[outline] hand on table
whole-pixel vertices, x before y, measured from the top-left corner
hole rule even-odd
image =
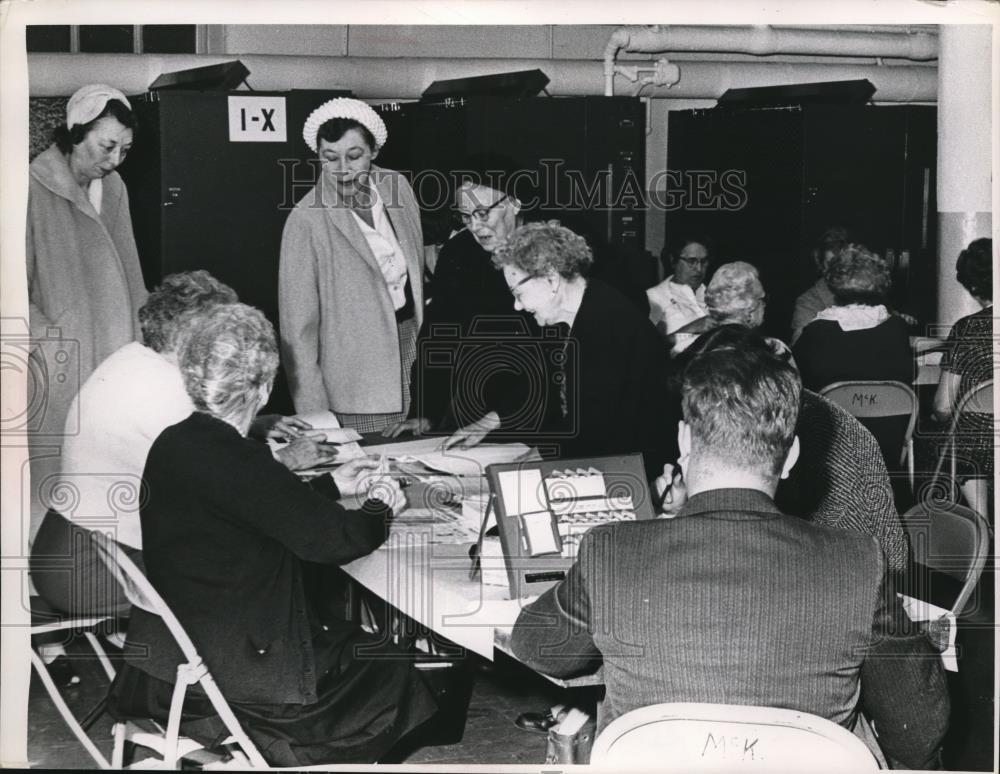
[[[259,415],[253,420],[248,433],[250,437],[259,440],[279,440],[292,441],[302,436],[313,429],[310,424],[294,416],[285,416],[277,414]]]
[[[275,452],[275,458],[290,470],[307,470],[317,466],[335,461],[337,454],[337,447],[321,442],[324,437],[324,433],[315,433],[307,436],[301,436],[293,440],[285,447]]]
[[[341,495],[357,495],[367,499],[376,499],[391,507],[394,513],[401,511],[406,505],[406,498],[396,480],[385,473],[381,462],[373,458],[364,458],[350,461],[331,473]]]
[[[654,480],[654,486],[657,500],[663,513],[656,515],[666,518],[673,518],[686,501],[687,497],[686,485],[684,481],[681,469],[669,463],[664,463],[663,473]]]
[[[445,442],[443,448],[446,449],[454,447],[465,448],[476,446],[483,440],[486,435],[500,427],[500,419],[496,412],[492,411],[480,419],[455,431]]]
[[[415,436],[420,436],[430,431],[433,426],[429,419],[421,417],[420,418],[408,419],[397,423],[386,428],[382,432],[382,436],[394,438],[405,432],[410,432]]]

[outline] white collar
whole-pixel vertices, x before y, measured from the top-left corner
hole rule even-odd
[[[852,304],[844,306],[833,306],[823,310],[816,315],[816,320],[827,320],[837,322],[843,331],[850,331],[874,328],[887,320],[889,316],[887,308],[883,305],[874,306],[859,304]]]

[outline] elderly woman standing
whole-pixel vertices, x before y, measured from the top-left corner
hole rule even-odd
[[[540,427],[518,429],[504,427],[496,410],[455,432],[446,444],[475,445],[493,430],[518,433],[528,441],[558,444],[560,457],[573,457],[642,452],[650,478],[658,472],[674,450],[675,437],[663,398],[667,382],[668,354],[664,343],[648,320],[618,291],[585,275],[594,258],[584,238],[555,222],[533,223],[518,228],[494,254],[493,262],[502,272],[517,309],[529,312],[540,326],[558,326],[560,336],[543,338],[546,347],[553,347],[544,384],[538,386],[547,409]]]
[[[141,510],[145,572],[191,637],[244,727],[270,764],[287,766],[339,762],[376,762],[403,736],[433,715],[437,703],[406,656],[351,624],[327,616],[311,602],[303,576],[303,563],[342,564],[374,551],[385,539],[392,512],[406,503],[394,480],[373,474],[374,460],[355,461],[307,484],[273,459],[269,450],[245,437],[256,413],[268,398],[279,360],[273,328],[260,312],[239,303],[211,310],[185,344],[178,363],[196,412],[162,432],[151,447],[144,472],[150,495]],[[176,674],[177,652],[160,617],[134,610],[125,647],[127,663],[113,686],[110,709],[115,716],[165,719]],[[202,721],[185,730],[209,745],[226,731],[195,703],[185,708],[189,720]],[[336,501],[341,495],[368,496],[360,510],[348,511]]]
[[[128,100],[119,90],[101,83],[81,88],[68,100],[65,123],[53,131],[53,145],[36,157],[30,165],[26,255],[31,335],[37,373],[49,374],[43,386],[45,401],[35,442],[56,447],[63,432],[76,433],[77,425],[72,416],[67,424],[68,408],[81,384],[100,362],[120,347],[139,338],[137,311],[147,297],[133,234],[127,191],[116,170],[130,150],[137,123]],[[32,456],[32,536],[46,510],[44,493],[60,468],[58,456]]]
[[[418,208],[411,188],[403,175],[371,164],[388,137],[384,121],[366,104],[357,100],[337,97],[313,111],[302,130],[306,142],[318,155],[323,168],[316,185],[291,211],[283,232],[279,274],[279,304],[282,350],[296,412],[333,410],[342,424],[366,433],[381,430],[407,417],[410,373],[415,354],[415,343],[423,312],[423,242]]]
[[[469,416],[469,396],[463,388],[465,364],[472,363],[476,382],[497,372],[483,373],[482,347],[476,347],[474,336],[486,334],[487,347],[509,334],[516,335],[510,328],[532,331],[527,315],[512,314],[509,292],[502,276],[493,265],[492,256],[522,222],[523,184],[519,190],[517,173],[508,159],[486,155],[469,160],[462,168],[476,171],[459,183],[455,197],[456,210],[464,228],[442,246],[435,271],[433,299],[428,306],[420,334],[422,345],[433,345],[437,353],[449,348],[453,369],[431,368],[416,360],[410,384],[411,394],[409,418],[386,429],[383,434],[394,437],[408,431],[418,435],[445,427],[455,428],[454,421]],[[502,377],[492,385],[491,392],[512,390],[509,403],[518,409],[517,387]],[[477,321],[491,320],[487,331],[477,330]],[[496,362],[509,373],[517,363]],[[500,321],[512,323],[506,328],[497,328]]]

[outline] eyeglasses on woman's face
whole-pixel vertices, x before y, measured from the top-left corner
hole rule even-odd
[[[458,213],[464,225],[469,226],[473,221],[481,223],[488,221],[493,210],[509,198],[509,195],[505,195],[490,205],[477,207],[470,211],[458,210]]]
[[[508,287],[516,303],[520,303],[523,291],[518,290],[528,282],[534,279],[538,279],[539,275],[528,275]]]

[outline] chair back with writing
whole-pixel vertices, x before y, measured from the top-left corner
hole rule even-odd
[[[127,554],[110,536],[94,531],[92,540],[99,557],[123,589],[132,604],[162,619],[187,661],[177,667],[177,681],[171,705],[166,737],[166,748],[172,752],[164,755],[165,768],[173,768],[177,755],[180,723],[186,686],[199,683],[229,732],[233,743],[238,744],[253,768],[267,768],[267,763],[243,729],[200,656],[194,644],[175,615],[148,579]]]
[[[908,415],[912,418],[906,434],[906,439],[912,437],[919,406],[915,393],[909,385],[896,381],[842,381],[828,385],[820,391],[821,395],[836,403],[857,418],[875,418]]]
[[[738,771],[759,772],[857,772],[878,770],[878,763],[863,741],[842,727],[826,719],[793,710],[748,706],[689,703],[663,703],[634,710],[614,720],[595,740],[590,759],[591,766],[629,771],[645,769],[667,772],[723,772]]]
[[[962,612],[980,577],[989,553],[989,525],[981,515],[972,509],[950,502],[931,503],[923,502],[916,505],[901,516],[901,522],[908,535],[916,563],[950,576],[964,585],[951,608],[951,613],[957,616]]]
[[[893,430],[891,439],[887,440],[874,431],[887,462],[891,469],[897,459],[909,459],[911,489],[913,485],[913,458],[912,439],[919,411],[919,403],[916,395],[911,387],[899,381],[844,381],[830,384],[820,391],[821,395],[840,406],[865,424],[865,420],[882,419],[893,417],[908,417],[902,437]],[[874,429],[874,424],[868,428]]]

